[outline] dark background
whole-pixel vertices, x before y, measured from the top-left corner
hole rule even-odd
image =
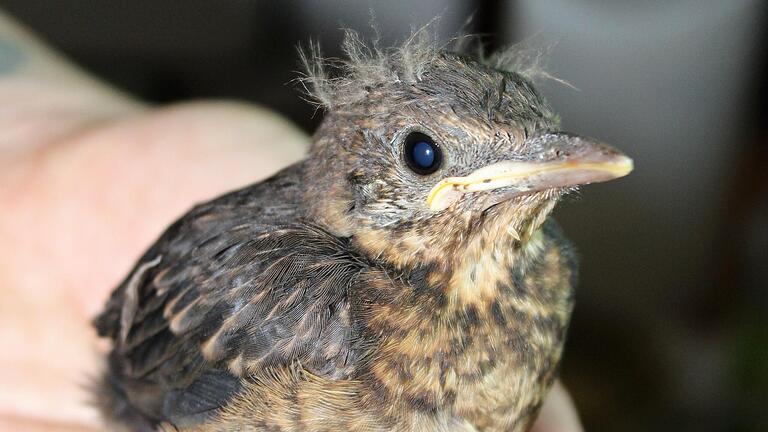
[[[300,98],[292,79],[298,77],[297,44],[319,39],[327,55],[337,55],[343,27],[351,27],[369,35],[372,9],[386,45],[403,40],[413,25],[421,25],[440,14],[439,32],[447,40],[474,14],[469,30],[486,35],[489,46],[499,46],[523,39],[556,42],[549,55],[549,71],[579,90],[551,82],[543,83],[544,91],[564,120],[564,128],[614,144],[635,159],[636,171],[627,179],[587,188],[577,198],[560,206],[556,216],[581,252],[582,275],[562,373],[589,431],[768,431],[768,146],[766,66],[768,3],[761,0],[659,0],[383,1],[149,0],[127,2],[71,0],[0,0],[0,6],[91,72],[148,101],[166,103],[195,98],[237,98],[275,108],[310,132],[322,117]]]

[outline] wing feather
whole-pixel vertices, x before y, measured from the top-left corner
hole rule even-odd
[[[296,211],[298,197],[295,169],[283,173],[270,180],[197,207],[172,226],[142,258],[136,268],[113,294],[105,310],[95,323],[100,334],[114,339],[114,349],[110,357],[109,379],[119,381],[130,402],[145,416],[155,421],[175,421],[179,415],[206,412],[227,400],[221,393],[212,399],[200,399],[201,391],[218,382],[232,382],[227,376],[239,379],[270,366],[299,362],[314,373],[335,378],[347,377],[354,369],[357,355],[356,335],[350,314],[349,294],[366,262],[353,253],[348,242],[302,219]]]

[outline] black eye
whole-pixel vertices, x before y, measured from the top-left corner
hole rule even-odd
[[[421,175],[427,175],[435,172],[440,168],[442,161],[442,153],[440,149],[430,137],[420,132],[412,132],[405,138],[404,145],[404,158],[410,169]]]

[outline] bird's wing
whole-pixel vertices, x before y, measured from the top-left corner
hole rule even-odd
[[[264,217],[265,212],[275,211],[275,200],[291,201],[285,190],[274,190],[277,179],[269,187],[261,185],[198,207],[172,226],[142,259],[127,279],[113,294],[106,310],[95,322],[100,334],[114,338],[114,349],[110,359],[110,379],[136,408],[152,419],[185,422],[204,412],[220,407],[239,386],[239,379],[271,365],[298,363],[319,375],[341,378],[354,368],[353,330],[347,293],[364,264],[349,252],[347,243],[318,227],[300,221],[288,209],[278,218]]]

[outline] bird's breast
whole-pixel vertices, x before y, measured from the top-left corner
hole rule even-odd
[[[571,309],[573,264],[566,244],[542,233],[533,239],[525,256],[508,254],[503,248],[480,244],[448,268],[435,263],[413,268],[406,282],[393,290],[398,294],[369,313],[367,326],[381,336],[367,378],[381,399],[400,400],[413,412],[433,412],[447,410],[489,430],[514,430],[525,425],[536,413],[542,397],[551,384],[558,364]]]

